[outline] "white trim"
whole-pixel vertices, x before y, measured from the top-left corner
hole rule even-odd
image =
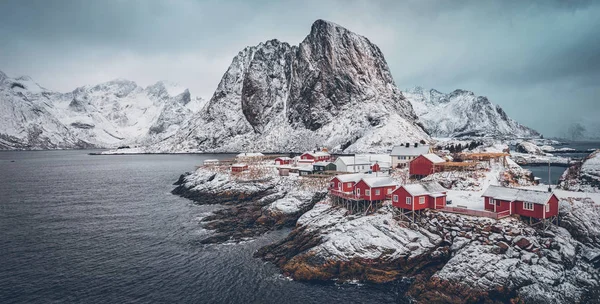
[[[356,192],[357,196],[360,196],[360,188],[356,188]]]
[[[534,203],[530,202],[523,202],[523,209],[526,210],[530,211],[534,211]],[[530,206],[530,208],[527,207]]]
[[[393,203],[394,202],[398,202],[398,195],[393,195],[392,198]]]
[[[412,197],[406,197],[406,204],[408,205],[412,205]]]
[[[425,197],[426,196],[423,196],[419,197],[419,204],[425,204],[425,200],[426,202]]]
[[[371,194],[371,190],[369,189],[365,189],[365,196],[370,196]]]
[[[380,189],[376,189],[375,191],[375,195],[381,195],[381,193]]]

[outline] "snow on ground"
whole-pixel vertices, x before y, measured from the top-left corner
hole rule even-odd
[[[345,216],[347,210],[343,208],[334,208],[328,204],[317,204],[314,208],[306,213],[298,220],[298,224],[304,226],[310,231],[318,230],[322,238],[322,243],[311,249],[308,253],[323,257],[328,257],[337,260],[349,260],[354,258],[373,259],[383,258],[390,259],[395,259],[403,257],[409,258],[425,254],[436,246],[441,241],[440,237],[421,231],[417,231],[401,226],[394,218],[393,207],[383,207],[374,214],[367,216]]]

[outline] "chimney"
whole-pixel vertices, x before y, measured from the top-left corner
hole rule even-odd
[[[418,143],[414,143],[414,147],[418,147]]]
[[[406,143],[405,146],[407,149],[410,145],[410,143]]]

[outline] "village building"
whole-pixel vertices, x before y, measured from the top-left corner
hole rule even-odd
[[[339,175],[331,179],[329,187],[329,193],[333,203],[342,205],[351,212],[359,212],[363,211],[367,212],[375,209],[382,204],[388,194],[390,194],[397,186],[396,180],[388,176],[375,176],[371,174],[355,173],[357,174],[347,174]]]
[[[218,165],[219,164],[219,160],[217,159],[206,159],[208,160],[204,160],[203,164],[206,166]]]
[[[510,215],[515,214],[533,219],[544,220],[548,219],[552,220],[556,219],[558,212],[559,200],[554,193],[543,191],[495,186],[491,185],[486,190],[482,196],[484,199],[484,204],[485,210]]]
[[[331,159],[331,155],[327,152],[321,151],[315,151],[311,152],[307,152],[303,153],[300,157],[300,160],[305,161],[312,161],[312,163],[317,162],[328,161]]]
[[[418,143],[410,144],[408,143],[403,145],[394,146],[390,154],[391,160],[391,164],[392,168],[406,167],[407,164],[421,155],[431,153],[431,149],[429,145],[426,145]]]
[[[327,171],[336,171],[336,166],[334,163],[328,162],[317,162],[313,164],[313,172],[317,173]]]
[[[365,155],[345,156],[339,157],[335,160],[336,170],[340,172],[376,172],[389,171],[391,164],[391,159],[389,155],[381,154],[370,154]]]
[[[313,174],[313,167],[311,166],[302,166],[304,167],[299,167],[298,172],[300,176],[304,176],[308,175]]]
[[[412,178],[420,179],[436,172],[437,172],[436,165],[443,163],[446,161],[434,153],[432,153],[421,155],[412,160],[409,164],[409,173]]]
[[[249,168],[247,164],[234,164],[232,165],[231,166],[231,172],[233,173],[237,173],[245,171],[247,171]]]
[[[393,190],[397,187],[398,183],[394,179],[390,177],[377,177],[374,176],[370,177],[365,177],[355,184],[355,194],[361,199],[369,201],[384,201],[387,195],[391,194]]]
[[[421,183],[403,185],[395,189],[392,193],[391,197],[393,206],[403,209],[413,211],[428,209],[440,209],[446,207],[446,192],[448,191],[436,182],[425,182]]]
[[[292,163],[292,158],[288,157],[278,157],[273,161],[275,161],[275,165],[288,165]]]

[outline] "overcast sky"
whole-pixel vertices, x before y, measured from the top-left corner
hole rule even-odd
[[[561,129],[572,122],[583,122],[600,135],[600,1],[445,1],[326,1],[213,1],[175,0],[169,1],[135,0],[61,1],[2,0],[0,4],[0,69],[10,76],[28,75],[45,88],[61,91],[70,91],[81,85],[98,83],[116,78],[127,78],[145,86],[160,80],[168,80],[189,87],[192,94],[209,98],[235,55],[244,47],[274,38],[297,45],[309,32],[311,24],[319,18],[335,22],[368,38],[382,49],[399,89],[418,85],[446,92],[461,88],[486,96],[494,103],[500,104],[511,117],[550,136],[561,135]]]

